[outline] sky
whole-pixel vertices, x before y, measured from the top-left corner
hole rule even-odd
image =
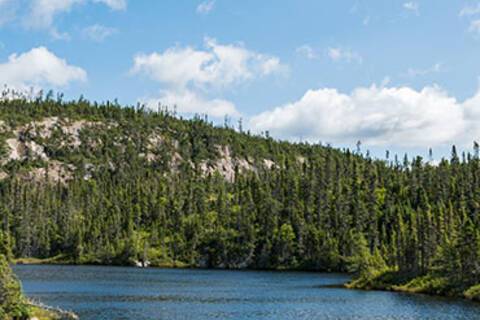
[[[453,143],[461,150],[470,150],[474,141],[480,140],[480,1],[476,0],[339,0],[335,1],[301,0],[56,0],[0,0],[0,83],[16,90],[26,90],[30,87],[64,93],[67,99],[75,99],[82,95],[91,100],[102,101],[117,99],[123,105],[142,103],[155,110],[161,105],[174,106],[183,115],[206,114],[217,123],[222,123],[226,114],[234,124],[241,118],[245,128],[257,133],[266,132],[278,139],[328,143],[338,147],[354,147],[358,141],[375,156],[382,157],[387,149],[400,155],[404,153],[426,155],[431,147],[436,159],[448,155]]]

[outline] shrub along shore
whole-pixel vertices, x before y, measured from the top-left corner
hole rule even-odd
[[[79,318],[75,314],[58,309],[48,307],[42,304],[32,302],[25,298],[22,292],[20,283],[13,273],[6,258],[2,255],[0,255],[0,320],[27,320],[31,319],[42,320],[74,320]]]

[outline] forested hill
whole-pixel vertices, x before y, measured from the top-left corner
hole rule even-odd
[[[472,154],[457,155],[454,148],[451,159],[432,166],[420,158],[379,161],[347,150],[343,151],[319,145],[293,144],[209,124],[205,118],[182,120],[167,112],[152,112],[139,108],[124,108],[114,104],[93,104],[86,101],[64,102],[47,98],[34,101],[14,100],[0,102],[0,213],[1,217],[0,252],[11,258],[41,258],[73,263],[126,264],[147,260],[155,266],[168,265],[228,268],[294,269],[356,272],[364,282],[363,286],[374,286],[372,279],[385,275],[406,275],[408,280],[420,276],[421,285],[440,292],[477,292],[480,281],[480,163],[477,145]]]

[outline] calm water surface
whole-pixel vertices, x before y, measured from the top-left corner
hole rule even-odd
[[[332,288],[331,285],[340,284],[349,279],[344,275],[311,273],[277,272],[248,272],[192,270],[145,269],[110,267],[64,266],[17,266],[13,269],[23,282],[24,289],[28,296],[53,306],[75,311],[83,320],[122,319],[126,320],[163,319],[286,319],[356,319],[380,320],[387,319],[446,319],[480,319],[480,304],[423,296],[383,292],[367,292]]]

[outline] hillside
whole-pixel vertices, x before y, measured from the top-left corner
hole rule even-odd
[[[114,103],[97,104],[82,100],[68,102],[47,98],[34,101],[14,100],[0,102],[0,212],[2,224],[0,235],[0,253],[10,257],[46,259],[55,262],[131,265],[137,263],[158,266],[183,266],[221,268],[291,269],[329,271],[351,271],[359,277],[354,287],[377,287],[458,295],[466,292],[473,298],[478,297],[480,278],[480,165],[477,145],[473,154],[458,155],[453,147],[451,159],[433,167],[420,158],[376,160],[348,150],[338,150],[327,146],[289,143],[236,131],[227,127],[215,127],[202,117],[186,120],[167,112],[152,112],[139,108],[122,107]]]

